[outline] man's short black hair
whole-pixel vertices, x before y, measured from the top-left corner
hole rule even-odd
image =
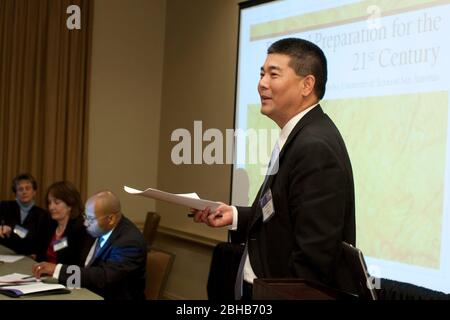
[[[35,190],[36,191],[38,187],[37,185],[37,181],[35,179],[31,174],[27,173],[23,173],[19,174],[13,179],[12,184],[12,190],[15,195],[17,192],[17,186],[19,182],[25,180],[25,181],[29,181],[32,185],[34,191]]]
[[[315,84],[314,91],[319,100],[322,99],[325,93],[325,88],[327,80],[327,60],[322,50],[318,46],[311,42],[303,39],[295,38],[286,38],[274,42],[268,49],[267,54],[281,54],[288,55],[291,59],[289,65],[296,73],[297,75],[302,76],[313,75],[315,78]]]

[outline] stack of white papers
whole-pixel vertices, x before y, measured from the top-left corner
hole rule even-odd
[[[0,277],[0,293],[10,296],[15,297],[20,297],[18,296],[34,293],[44,292],[53,293],[66,293],[71,292],[62,285],[60,284],[52,284],[44,283],[29,275],[17,273],[13,273]]]
[[[146,197],[164,201],[200,210],[205,210],[208,206],[212,212],[218,207],[219,207],[220,203],[209,200],[200,199],[196,193],[182,194],[174,194],[162,191],[157,189],[149,188],[143,191],[128,187],[124,185],[124,190],[128,193],[136,195],[140,195]]]
[[[39,280],[30,275],[17,273],[11,273],[13,274],[3,275],[5,276],[0,276],[0,285],[10,284],[23,283],[35,282]]]
[[[25,256],[21,255],[0,255],[0,261],[7,263],[13,263],[23,258]]]
[[[18,296],[27,294],[40,292],[53,290],[60,289],[65,289],[64,285],[58,284],[49,284],[41,282],[35,282],[35,283],[19,285],[11,286],[2,286],[0,287],[0,291],[4,291],[7,290]]]

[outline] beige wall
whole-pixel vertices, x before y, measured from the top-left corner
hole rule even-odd
[[[174,165],[170,158],[171,150],[176,143],[170,141],[172,131],[178,128],[185,128],[192,132],[194,120],[203,120],[203,130],[210,128],[218,128],[224,133],[226,128],[233,128],[236,54],[237,50],[238,16],[238,0],[168,0],[167,5],[163,92],[162,102],[159,158],[158,167],[158,188],[175,192],[196,192],[202,197],[213,200],[229,202],[230,192],[231,166],[221,165]],[[167,296],[173,298],[206,299],[206,286],[211,257],[212,248],[189,241],[180,242],[161,236],[156,239],[156,245],[176,253],[174,268],[167,289]],[[155,206],[162,217],[161,224],[166,227],[220,240],[226,240],[226,231],[209,228],[204,225],[196,224],[186,217],[187,209],[159,202]]]
[[[163,95],[161,117],[161,139],[158,168],[158,186],[162,189],[181,193],[194,191],[206,199],[228,202],[230,197],[231,165],[175,165],[171,160],[171,150],[178,143],[170,141],[172,132],[178,128],[186,128],[193,134],[194,120],[202,120],[203,131],[209,128],[219,128],[224,134],[226,128],[233,128],[235,75],[238,14],[237,1],[183,0],[169,0],[167,6],[166,38],[165,47]],[[164,216],[161,225],[221,240],[225,239],[225,231],[208,228],[203,225],[194,224],[185,216],[186,210],[173,205],[157,202],[157,211]]]
[[[187,209],[143,198],[129,196],[122,191],[123,184],[142,188],[152,186],[174,192],[197,192],[203,197],[214,200],[229,201],[231,167],[224,165],[173,165],[170,158],[171,149],[177,143],[169,141],[172,131],[177,128],[193,129],[193,120],[203,120],[203,129],[218,128],[223,131],[233,127],[235,69],[237,44],[238,0],[96,0],[94,23],[92,66],[88,193],[104,188],[110,188],[118,194],[122,202],[124,212],[136,222],[141,222],[146,211],[154,209],[162,215],[162,229],[155,242],[156,246],[176,254],[165,297],[176,299],[206,299],[206,286],[213,244],[226,238],[226,230],[210,229],[202,225],[196,225],[186,218]],[[196,234],[214,240],[208,245],[197,243]],[[194,236],[189,241],[177,235],[176,230],[190,233]]]
[[[146,211],[155,209],[154,202],[126,194],[121,187],[125,184],[137,187],[156,185],[159,140],[162,83],[165,13],[165,0],[95,0],[94,16],[89,129],[88,190],[88,195],[100,189],[108,188],[116,192],[122,202],[123,212],[136,221],[144,221]]]

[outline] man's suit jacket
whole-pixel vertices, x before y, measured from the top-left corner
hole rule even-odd
[[[354,186],[351,165],[343,139],[331,120],[318,105],[307,113],[294,127],[280,153],[278,173],[268,179],[265,190],[260,190],[252,207],[238,207],[238,229],[230,234],[233,242],[247,242],[251,265],[258,278],[300,278],[318,282],[356,294],[356,289],[352,284],[351,275],[343,259],[341,241],[355,244],[355,219]],[[259,197],[271,188],[275,214],[263,223]]]
[[[95,239],[88,234],[84,225],[84,218],[80,215],[77,217],[69,219],[68,223],[62,236],[67,238],[68,246],[60,250],[56,251],[57,263],[74,265],[83,266],[89,251]],[[43,232],[38,235],[40,246],[37,252],[37,261],[47,261],[47,250],[54,235],[57,227],[57,223],[55,220],[51,220],[50,226]]]
[[[90,290],[102,296],[107,300],[141,300],[145,299],[144,291],[145,287],[146,258],[147,254],[145,241],[139,229],[128,219],[123,214],[121,219],[106,242],[97,254],[86,267],[81,268],[81,286]],[[66,284],[67,278],[73,274],[67,272],[68,265],[63,265],[60,272],[58,280],[61,284]]]
[[[32,207],[29,212],[23,223],[21,223],[20,208],[16,201],[2,201],[0,204],[0,219],[4,221],[5,225],[9,226],[14,230],[16,225],[20,226],[28,230],[26,237],[22,239],[16,233],[12,232],[9,238],[1,239],[0,237],[0,243],[8,247],[18,253],[26,255],[32,254],[36,254],[42,244],[40,234],[45,233],[51,222],[51,219],[49,213],[43,209],[37,206]]]

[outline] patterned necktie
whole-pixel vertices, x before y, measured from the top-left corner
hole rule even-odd
[[[245,246],[240,262],[236,278],[234,291],[235,297],[236,300],[240,300],[242,297],[244,272],[243,271],[245,263],[246,257],[248,254],[248,246],[246,242]]]
[[[278,159],[280,151],[278,140],[272,151],[271,158],[268,167],[266,175],[261,188],[260,198],[263,196],[266,186],[270,176],[275,175],[278,171],[279,167],[279,163]]]
[[[95,249],[93,256],[93,258],[97,257],[97,256],[100,251],[102,242],[103,242],[103,238],[101,237],[100,236],[97,240],[97,241]]]

